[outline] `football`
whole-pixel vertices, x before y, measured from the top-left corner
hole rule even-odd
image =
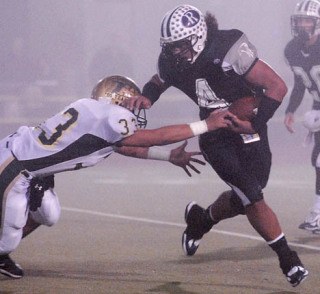
[[[255,97],[251,96],[247,96],[240,98],[235,101],[229,106],[228,110],[239,118],[240,120],[249,121],[255,116],[257,107],[259,106],[259,99]]]

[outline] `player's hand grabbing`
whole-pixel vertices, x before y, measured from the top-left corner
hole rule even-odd
[[[232,123],[228,126],[229,129],[234,132],[241,134],[253,134],[257,132],[253,129],[253,128],[250,121],[247,121],[241,120],[236,116],[232,116],[234,117],[230,118]]]
[[[221,128],[225,128],[229,127],[232,123],[232,119],[237,117],[227,110],[217,110],[210,113],[210,114],[206,120],[207,126],[208,126],[208,130],[211,131]]]
[[[176,148],[171,150],[170,158],[169,161],[173,164],[182,168],[187,174],[190,178],[192,176],[190,170],[189,172],[189,168],[198,174],[200,174],[200,171],[192,164],[195,163],[202,165],[205,165],[205,162],[194,157],[194,156],[203,154],[200,152],[189,152],[185,151],[185,147],[186,147],[188,143],[186,140],[183,144]]]
[[[134,96],[130,97],[123,102],[122,105],[131,111],[132,111],[135,109],[149,109],[152,105],[151,101],[147,98],[141,95],[137,96]]]

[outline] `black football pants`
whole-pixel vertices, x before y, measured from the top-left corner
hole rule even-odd
[[[269,177],[271,165],[271,153],[269,145],[266,126],[260,133],[260,141],[245,144],[240,135],[226,130],[220,130],[201,135],[199,141],[200,148],[203,153],[205,158],[213,168],[222,180],[226,182],[236,193],[240,198],[244,207],[262,199],[263,199],[262,189],[266,186]]]

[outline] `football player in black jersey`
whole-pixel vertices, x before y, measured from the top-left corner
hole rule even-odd
[[[167,13],[162,20],[160,41],[162,49],[158,61],[158,72],[145,85],[141,96],[134,97],[126,107],[131,108],[148,108],[157,101],[161,94],[171,86],[178,88],[199,106],[201,120],[215,110],[227,107],[234,101],[245,96],[255,96],[261,101],[256,117],[251,121],[242,121],[237,118],[232,119],[234,123],[229,130],[219,130],[200,136],[199,143],[203,155],[220,177],[231,189],[221,194],[215,202],[205,209],[193,202],[188,204],[185,211],[185,218],[187,225],[182,237],[182,246],[187,255],[195,254],[201,239],[213,226],[222,220],[242,214],[246,215],[250,223],[278,255],[281,269],[291,284],[296,287],[309,275],[296,253],[290,249],[283,233],[276,215],[264,200],[262,191],[268,181],[271,164],[271,154],[268,141],[267,123],[281,103],[287,91],[286,85],[273,69],[258,57],[256,49],[249,41],[245,34],[238,30],[219,30],[217,21],[211,13],[204,15],[195,7],[188,5],[180,5]]]
[[[306,113],[304,125],[308,128],[310,136],[314,135],[314,146],[312,154],[312,164],[315,168],[316,174],[315,197],[314,204],[304,222],[298,228],[311,231],[316,234],[320,234],[320,144],[320,66],[320,40],[319,36],[320,30],[320,2],[313,0],[304,0],[296,5],[294,13],[291,17],[291,25],[293,38],[287,45],[285,49],[285,56],[294,74],[294,84],[286,111],[285,119],[284,123],[290,133],[294,132],[293,123],[294,125],[294,114],[301,102],[307,89],[313,98],[312,110]]]

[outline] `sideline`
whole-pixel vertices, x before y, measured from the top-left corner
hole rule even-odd
[[[122,215],[106,213],[95,211],[88,210],[69,207],[62,207],[62,210],[80,213],[106,217],[122,219],[127,220],[147,223],[151,223],[161,225],[173,226],[178,227],[185,227],[185,224],[182,224],[170,222],[155,220],[144,218],[134,217]],[[260,237],[232,232],[220,230],[213,229],[209,232],[211,232],[219,234],[232,236],[236,237],[249,239],[262,242],[266,241]],[[302,244],[292,242],[288,242],[289,245],[306,249],[308,249],[316,251],[320,251],[320,247],[316,246],[313,246]]]

